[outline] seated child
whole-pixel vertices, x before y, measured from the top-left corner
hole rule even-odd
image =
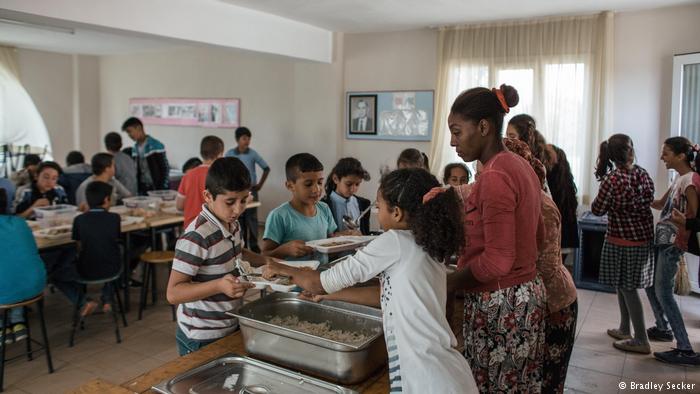
[[[246,290],[255,286],[250,283],[239,281],[236,263],[240,258],[249,262],[254,266],[259,266],[278,259],[261,256],[243,248],[238,220],[250,197],[250,176],[244,164],[238,158],[219,158],[211,164],[207,173],[202,210],[177,242],[167,290],[168,301],[173,304],[179,304],[177,314],[178,327],[176,337],[179,354],[183,355],[199,349],[237,330],[238,320],[223,313],[240,306]]]
[[[443,184],[455,187],[468,184],[471,177],[471,173],[465,163],[452,163],[445,166],[444,170],[443,179]]]
[[[42,292],[46,283],[46,272],[44,264],[39,256],[37,247],[31,230],[23,218],[12,216],[7,209],[7,203],[11,198],[4,188],[0,188],[0,235],[0,250],[4,251],[0,263],[0,304],[12,304],[32,298]],[[10,343],[26,339],[28,333],[24,318],[23,307],[9,309],[8,322],[3,322],[2,314],[0,314],[0,342]]]
[[[190,170],[196,168],[202,164],[202,160],[196,157],[189,158],[183,165],[182,169],[182,173],[185,174]]]
[[[197,216],[201,212],[204,201],[203,193],[205,189],[205,184],[208,171],[211,164],[218,158],[222,157],[224,150],[224,143],[219,137],[213,136],[205,136],[200,143],[200,154],[205,161],[186,172],[181,181],[178,190],[178,196],[176,202],[177,209],[184,211],[184,227],[186,228]]]
[[[132,193],[118,180],[115,177],[116,169],[114,156],[109,153],[96,153],[91,160],[91,166],[93,175],[85,179],[78,187],[75,193],[75,203],[79,206],[81,211],[86,211],[89,207],[86,196],[86,189],[89,184],[95,181],[100,181],[112,185],[112,194],[109,202],[113,205],[119,204],[123,198],[131,197]]]
[[[77,243],[78,252],[77,271],[81,278],[91,280],[105,279],[115,276],[120,272],[122,265],[122,257],[119,245],[119,239],[121,231],[121,220],[119,215],[108,211],[111,204],[111,196],[114,188],[108,183],[100,181],[94,181],[89,183],[85,189],[85,195],[89,210],[74,219],[72,233],[72,237]],[[114,289],[112,283],[108,283],[103,286],[101,299],[104,313],[111,312],[112,308]],[[83,306],[83,316],[90,314],[97,308],[97,303],[88,299]]]
[[[306,246],[305,242],[329,237],[338,229],[330,209],[327,204],[319,201],[323,190],[323,166],[317,158],[308,153],[299,153],[289,158],[285,165],[286,179],[286,188],[292,193],[292,199],[271,211],[267,217],[263,239],[263,254],[280,258],[294,258],[298,259],[313,253],[313,248]]]
[[[429,162],[428,158],[426,154],[416,149],[412,148],[409,148],[402,151],[397,159],[397,169],[410,168],[422,168],[429,171]]]
[[[352,230],[347,228],[343,220],[344,215],[355,221],[363,211],[372,204],[369,200],[356,195],[362,181],[370,181],[370,174],[365,170],[357,159],[348,157],[340,159],[336,165],[332,170],[326,182],[326,196],[322,199],[330,208],[339,231]],[[360,232],[365,235],[369,235],[369,220],[370,216],[367,212],[360,220]]]
[[[455,349],[457,341],[448,324],[445,307],[447,290],[445,260],[454,253],[458,253],[463,245],[463,227],[458,199],[454,189],[442,189],[436,178],[423,169],[404,169],[391,172],[382,179],[377,195],[379,221],[385,232],[353,256],[322,273],[269,263],[262,274],[269,279],[279,274],[289,275],[293,282],[312,294],[319,295],[312,299],[334,299],[382,307],[384,335],[389,357],[390,392],[431,393],[475,393],[477,389],[468,361]],[[350,287],[357,283],[368,281],[378,275],[380,279],[381,287]],[[442,226],[434,226],[437,220]]]

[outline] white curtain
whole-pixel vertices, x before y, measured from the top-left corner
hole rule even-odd
[[[439,70],[435,112],[435,128],[431,148],[431,168],[441,168],[460,159],[449,145],[450,136],[447,123],[450,107],[459,93],[473,87],[496,87],[503,83],[514,86],[520,93],[520,103],[510,111],[505,120],[505,125],[513,115],[527,113],[536,119],[538,129],[549,142],[562,148],[567,154],[583,203],[588,204],[591,196],[597,189],[593,171],[599,142],[612,130],[610,77],[612,70],[613,14],[607,12],[598,15],[444,28],[439,31]]]
[[[0,145],[30,146],[32,151],[39,153],[46,153],[44,158],[51,159],[51,142],[44,122],[33,101],[18,79],[18,71],[14,48],[0,47]]]

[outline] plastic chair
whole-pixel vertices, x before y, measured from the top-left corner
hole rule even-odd
[[[77,280],[77,282],[83,285],[83,291],[81,291],[80,298],[84,297],[85,289],[88,285],[104,285],[108,283],[112,283],[112,290],[117,302],[117,306],[119,309],[124,327],[128,326],[124,311],[124,309],[119,292],[119,288],[122,275],[122,269],[120,269],[118,273],[113,276],[108,278],[95,280],[81,279]],[[74,311],[72,329],[69,341],[69,347],[74,346],[74,340],[78,325],[80,325],[82,330],[84,327],[84,323],[83,319],[80,315],[80,307],[79,303],[76,303]],[[116,342],[121,344],[121,339],[116,308],[113,307],[111,312],[113,317],[115,328]]]
[[[44,317],[43,291],[33,298],[12,304],[0,304],[0,311],[3,315],[2,323],[0,323],[0,329],[4,334],[8,318],[10,309],[21,307],[23,308],[25,323],[27,327],[28,336],[26,340],[26,345],[27,349],[25,353],[29,361],[33,360],[32,354],[37,351],[45,349],[48,368],[50,374],[54,372],[47,333]],[[27,306],[34,304],[35,302],[38,306],[43,340],[43,344],[36,341],[31,338],[31,332],[29,322],[27,318]],[[0,393],[3,389],[4,367],[6,362],[14,359],[5,360],[5,355],[6,345],[4,339],[0,343]],[[39,345],[39,349],[32,350],[32,343]]]
[[[149,287],[150,285],[151,292],[152,304],[156,304],[157,294],[156,278],[154,270],[154,265],[167,264],[171,266],[175,255],[174,251],[152,251],[141,255],[140,259],[144,264],[144,271],[143,284],[141,290],[140,303],[139,307],[138,320],[142,319],[143,310],[147,308],[147,296]],[[172,320],[176,321],[175,306],[171,304],[172,316]]]

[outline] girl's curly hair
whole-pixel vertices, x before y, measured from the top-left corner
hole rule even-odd
[[[459,200],[453,188],[450,188],[423,204],[423,196],[435,187],[440,187],[438,180],[426,170],[418,168],[407,168],[393,171],[382,178],[380,185],[380,192],[383,199],[392,207],[398,207],[406,212],[408,225],[414,236],[417,244],[432,257],[438,261],[443,262],[453,255],[461,252],[465,243],[463,223]]]

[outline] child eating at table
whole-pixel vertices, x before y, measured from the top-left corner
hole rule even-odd
[[[351,157],[346,158],[341,158],[332,170],[326,182],[326,195],[322,201],[326,203],[330,208],[337,226],[340,231],[347,230],[359,230],[363,235],[368,235],[370,231],[370,216],[366,214],[358,221],[359,228],[356,229],[347,227],[343,219],[347,217],[356,222],[361,213],[365,211],[371,204],[370,200],[361,197],[356,194],[362,181],[370,181],[370,174],[363,167],[359,160]]]
[[[268,278],[281,274],[290,276],[292,281],[314,295],[313,300],[329,299],[340,300],[382,307],[384,333],[389,359],[390,392],[472,393],[478,391],[470,369],[464,357],[455,348],[457,341],[448,324],[445,314],[447,288],[445,260],[462,249],[464,237],[458,198],[454,189],[443,189],[436,178],[422,168],[396,170],[383,177],[377,195],[379,221],[385,232],[353,256],[322,273],[270,263],[264,268],[264,276]],[[348,288],[357,283],[368,281],[379,274],[381,287]]]
[[[183,355],[199,349],[237,330],[238,321],[224,313],[241,305],[246,290],[255,286],[251,283],[240,282],[237,276],[236,263],[241,258],[250,262],[252,266],[260,266],[277,259],[265,257],[243,248],[238,218],[245,209],[250,196],[251,185],[249,173],[245,166],[238,158],[218,158],[209,168],[206,178],[202,211],[190,224],[177,242],[167,290],[168,302],[178,304],[177,317],[178,326],[176,336],[179,354]]]
[[[88,211],[76,217],[73,222],[72,235],[73,240],[77,241],[78,247],[77,271],[82,279],[95,280],[109,278],[119,273],[122,266],[121,251],[119,245],[119,239],[121,231],[121,222],[120,215],[108,211],[111,204],[111,197],[113,193],[113,185],[100,181],[91,181],[84,189],[85,198],[89,207]],[[103,285],[101,298],[104,313],[112,312],[113,295],[115,290],[111,282]],[[93,312],[98,306],[95,301],[87,300],[84,305],[82,315],[86,316]]]
[[[267,217],[263,239],[263,254],[280,258],[298,259],[313,253],[313,249],[305,244],[305,242],[329,237],[338,229],[330,209],[327,204],[319,201],[322,195],[324,177],[322,164],[316,157],[308,153],[299,153],[289,158],[285,165],[286,179],[286,188],[292,193],[292,199],[271,211]]]

